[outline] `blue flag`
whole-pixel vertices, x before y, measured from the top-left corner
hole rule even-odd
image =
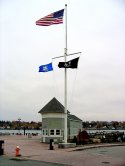
[[[39,67],[39,72],[45,72],[52,71],[53,70],[52,63],[48,63],[50,64],[42,65]]]

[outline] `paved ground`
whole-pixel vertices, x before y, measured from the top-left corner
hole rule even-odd
[[[26,136],[3,136],[5,137],[0,136],[0,140],[4,140],[5,141],[4,146],[4,151],[5,155],[0,157],[0,166],[9,166],[7,165],[14,166],[21,166],[19,165],[28,166],[37,166],[42,165],[40,166],[60,165],[85,166],[92,166],[90,165],[98,166],[102,166],[106,165],[111,166],[125,166],[125,145],[124,143],[118,145],[124,145],[124,146],[107,147],[99,148],[100,145],[101,146],[111,146],[111,144],[99,145],[84,146],[75,148],[65,149],[58,149],[57,145],[54,145],[54,150],[49,150],[49,145],[47,144],[40,143],[40,138],[39,136],[35,136],[31,138],[29,138]],[[17,145],[21,147],[20,148],[21,157],[15,157],[15,149]],[[93,149],[92,147],[98,147]]]
[[[63,164],[51,163],[42,161],[32,160],[21,159],[9,158],[5,156],[0,156],[0,166],[67,166]]]

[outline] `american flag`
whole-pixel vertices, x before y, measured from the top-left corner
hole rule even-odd
[[[60,10],[56,12],[50,14],[36,21],[36,25],[43,26],[49,26],[55,24],[59,24],[63,23],[63,19],[64,9],[63,9],[61,10]]]

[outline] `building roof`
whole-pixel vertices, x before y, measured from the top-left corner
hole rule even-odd
[[[64,106],[54,97],[53,99],[40,110],[39,113],[43,114],[44,113],[64,113]]]
[[[68,118],[69,120],[82,121],[82,120],[75,116],[76,115],[68,114]]]
[[[64,110],[64,106],[54,97],[51,101],[44,106],[38,113],[44,114],[45,113],[64,113],[65,111]],[[68,119],[70,120],[81,121],[83,121],[74,115],[70,114],[69,110],[68,113]]]

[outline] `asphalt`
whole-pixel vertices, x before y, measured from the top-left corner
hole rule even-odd
[[[60,164],[47,162],[42,161],[32,160],[23,159],[15,158],[10,158],[6,156],[0,156],[0,166],[65,166],[67,165],[63,164],[58,163]]]
[[[40,142],[40,136],[34,136],[30,138],[26,136],[0,136],[0,140],[4,140],[4,155],[0,157],[0,166],[21,166],[19,165],[28,166],[39,166],[39,165],[43,166],[58,165],[62,166],[63,165],[68,166],[66,165],[79,166],[92,166],[90,165],[98,166],[102,166],[106,165],[111,166],[125,166],[125,143],[113,144],[105,144],[85,145],[80,147],[64,149],[59,149],[57,144],[54,144],[54,150],[49,150],[49,144],[41,143]],[[20,152],[21,156],[16,158],[15,153],[16,146],[20,146]]]

